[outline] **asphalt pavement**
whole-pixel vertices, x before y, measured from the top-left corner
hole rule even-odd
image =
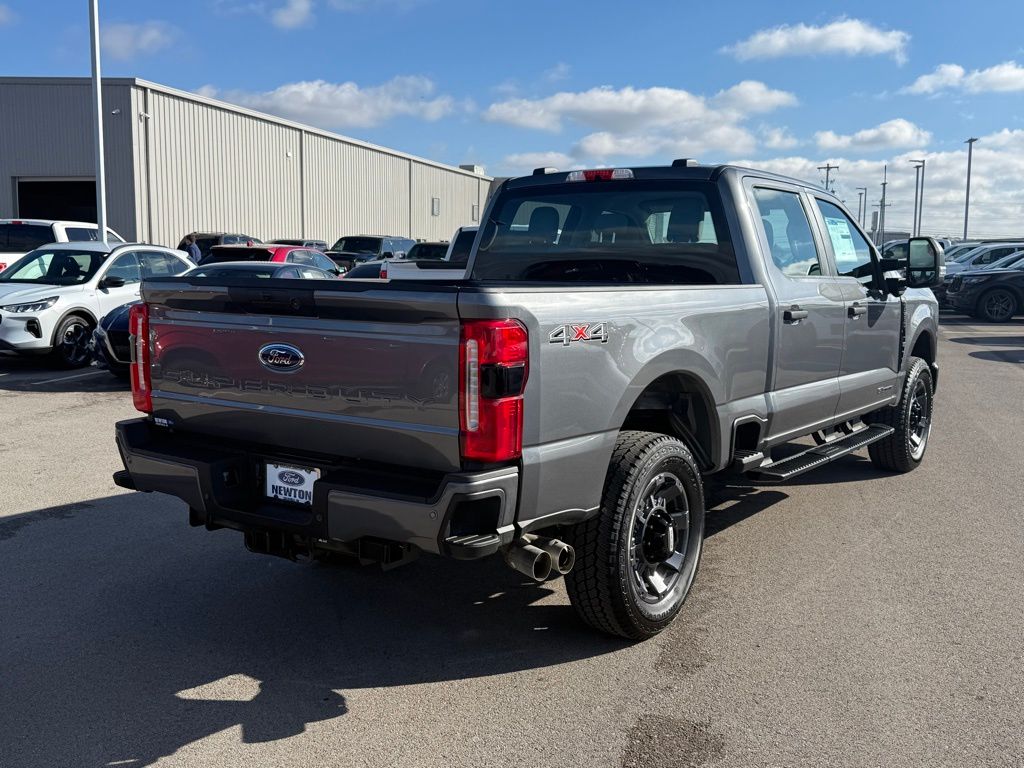
[[[630,766],[1024,766],[1024,518],[1020,491],[1023,481],[1024,322],[993,326],[944,315],[934,430],[924,465],[905,477],[878,472],[859,453],[777,489],[730,488],[709,517],[710,533],[694,590],[676,625],[653,641],[633,645],[594,634],[577,623],[560,581],[533,587],[496,560],[465,564],[426,557],[390,572],[352,566],[301,565],[246,553],[238,533],[190,528],[181,501],[117,489],[109,478],[121,466],[113,442],[112,422],[134,415],[124,386],[97,368],[67,373],[30,362],[0,360],[0,758],[3,767],[102,766]]]

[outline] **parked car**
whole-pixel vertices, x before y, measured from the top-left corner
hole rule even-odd
[[[275,244],[260,244],[251,246],[230,245],[214,246],[200,263],[200,267],[218,263],[241,261],[265,261],[313,266],[337,277],[344,272],[322,252],[308,248]]]
[[[999,269],[993,268],[964,271],[956,275],[947,290],[947,301],[953,308],[989,322],[1007,322],[1017,315],[1024,313],[1024,258],[1020,258],[1011,266]]]
[[[479,227],[474,225],[461,227],[455,233],[442,260],[412,260],[396,261],[386,269],[386,278],[394,280],[430,280],[439,281],[460,280],[464,278],[470,252]]]
[[[0,272],[26,253],[46,244],[58,242],[85,241],[98,241],[98,227],[96,223],[34,219],[0,219]],[[108,241],[116,243],[124,242],[123,238],[108,227]]]
[[[262,240],[249,235],[233,233],[215,232],[194,232],[196,239],[196,244],[200,252],[200,262],[206,258],[213,247],[220,245],[254,245],[261,244]],[[177,246],[178,250],[186,250],[184,236]]]
[[[131,361],[129,322],[131,307],[140,302],[135,301],[119,306],[102,317],[92,335],[91,348],[98,365],[107,369],[110,373],[119,378],[128,379]],[[334,279],[334,274],[309,265],[265,263],[247,261],[220,263],[197,267],[185,272],[182,276],[197,278],[266,279]]]
[[[951,262],[964,255],[968,252],[976,248],[980,243],[974,241],[966,242],[967,241],[953,245],[950,249],[944,251],[944,259],[947,263]]]
[[[989,243],[979,245],[958,255],[954,261],[946,262],[946,274],[942,285],[935,287],[934,292],[940,303],[946,304],[946,295],[953,280],[958,273],[968,270],[979,269],[992,264],[1024,248],[1024,243]]]
[[[449,243],[445,242],[417,242],[410,248],[405,257],[405,260],[412,261],[436,261],[443,260],[448,252],[449,247]]]
[[[384,282],[370,286],[347,280],[246,292],[229,282],[203,287],[185,277],[146,281],[146,301],[132,312],[133,332],[144,341],[133,367],[133,403],[144,416],[116,424],[116,442],[125,467],[113,476],[120,487],[168,493],[185,501],[191,525],[241,530],[248,550],[294,559],[343,554],[397,566],[422,551],[466,560],[501,554],[510,566],[534,581],[565,573],[568,596],[582,620],[597,630],[634,639],[649,638],[672,624],[695,580],[705,530],[704,477],[738,471],[755,483],[780,483],[866,447],[876,468],[906,474],[921,464],[931,435],[939,311],[929,288],[942,278],[941,251],[931,238],[911,239],[904,277],[892,275],[840,199],[815,185],[747,168],[693,165],[681,159],[669,167],[542,173],[497,184],[466,267],[471,279],[458,286]],[[831,495],[858,492],[837,481]]]
[[[404,258],[407,252],[417,243],[413,240],[407,237],[359,235],[340,238],[326,253],[340,268],[349,269],[358,263],[383,259]]]
[[[387,279],[387,272],[385,268],[393,263],[389,260],[376,260],[372,261],[359,263],[342,275],[343,279],[350,280],[368,280]]]
[[[180,275],[192,266],[184,253],[156,246],[136,244],[88,242],[74,242],[46,245],[28,253],[0,274],[0,351],[28,355],[50,355],[57,363],[66,367],[80,367],[89,363],[92,331],[100,318],[115,308],[138,297],[142,278]]]
[[[290,245],[313,249],[321,252],[325,252],[329,249],[326,241],[301,239],[277,238],[269,240],[269,242],[282,245]]]

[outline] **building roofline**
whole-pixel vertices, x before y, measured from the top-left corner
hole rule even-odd
[[[424,165],[456,173],[469,178],[490,182],[494,177],[476,174],[461,168],[378,145],[287,119],[188,91],[135,77],[108,78],[104,76],[103,85],[128,86],[157,92],[270,123],[297,130]],[[0,86],[9,84],[38,85],[86,85],[91,83],[91,79],[86,77],[5,77],[0,77]]]

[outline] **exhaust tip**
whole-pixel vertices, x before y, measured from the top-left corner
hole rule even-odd
[[[564,545],[559,552],[555,565],[560,575],[566,575],[571,571],[575,563],[575,555],[574,548],[569,545]]]
[[[550,576],[553,566],[553,560],[549,553],[537,547],[528,544],[514,546],[507,551],[505,557],[506,561],[513,569],[538,582],[546,581]]]
[[[550,576],[553,566],[552,559],[548,553],[538,549],[539,554],[534,559],[533,577],[536,581],[541,582],[547,580]]]

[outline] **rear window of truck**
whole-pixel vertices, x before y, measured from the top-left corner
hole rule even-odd
[[[52,229],[49,225],[38,225],[9,223],[0,225],[0,252],[28,252],[55,240]]]
[[[734,284],[741,282],[732,241],[717,187],[710,182],[678,180],[632,180],[624,181],[574,182],[503,191],[496,201],[482,235],[472,275],[475,280],[557,282],[674,284],[681,285]]]

